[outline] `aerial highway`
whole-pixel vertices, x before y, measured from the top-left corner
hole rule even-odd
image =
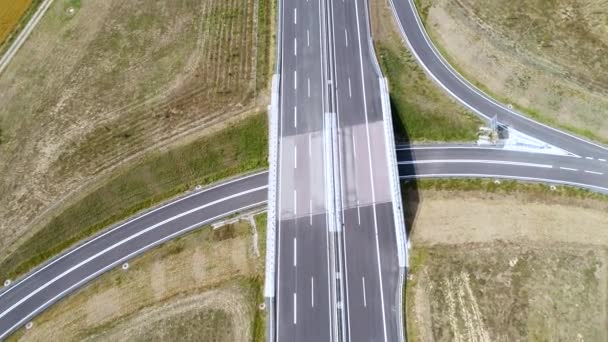
[[[268,173],[262,172],[222,183],[186,195],[140,215],[101,234],[56,257],[0,292],[0,341],[16,329],[30,321],[38,314],[61,299],[67,296],[105,272],[121,265],[147,250],[199,227],[220,220],[228,215],[266,206]],[[507,152],[494,149],[471,146],[397,146],[400,175],[403,179],[442,177],[481,177],[519,179],[554,184],[566,184],[580,186],[608,194],[608,165],[603,162],[584,164],[589,169],[566,170],[579,158],[554,156],[540,162],[537,154],[522,152]],[[314,298],[307,298],[319,302],[325,295],[315,290]],[[300,317],[304,316],[309,307],[297,307]],[[602,175],[588,173],[584,171],[602,172]],[[552,168],[540,167],[536,164],[548,165]]]
[[[396,156],[396,167],[402,179],[434,177],[474,177],[505,178],[581,187],[608,194],[608,152],[605,147],[533,121],[477,90],[450,67],[433,46],[424,29],[412,0],[391,0],[403,36],[425,70],[444,89],[464,105],[484,118],[498,117],[499,122],[571,153],[563,155],[510,151],[494,146],[456,145],[398,145],[394,154],[384,126],[387,115],[381,98],[385,90],[372,48],[368,24],[367,1],[279,0],[279,138],[278,165],[276,283],[277,300],[275,330],[277,340],[325,341],[334,339],[334,327],[340,323],[347,340],[397,341],[401,332],[399,273],[394,194],[391,184],[391,154]],[[36,315],[105,272],[166,241],[230,215],[266,206],[269,186],[267,172],[260,172],[195,191],[123,223],[67,251],[0,291],[0,341]],[[327,145],[328,127],[333,127],[335,145]],[[339,224],[331,233],[332,215],[337,216]],[[328,172],[337,177],[328,183]],[[328,171],[328,163],[338,172]],[[336,156],[335,162],[328,155]]]

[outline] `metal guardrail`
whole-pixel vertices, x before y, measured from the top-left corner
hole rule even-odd
[[[383,116],[383,123],[384,123],[387,160],[389,164],[389,182],[390,182],[397,242],[399,266],[406,269],[409,265],[407,245],[407,240],[401,194],[399,180],[395,144],[388,86],[387,82],[385,78],[379,78],[380,87],[381,101]]]
[[[276,208],[277,204],[276,191],[278,180],[277,170],[279,142],[279,93],[280,75],[274,74],[272,80],[272,84],[271,103],[268,110],[269,116],[269,171],[268,194],[267,234],[266,235],[266,258],[264,296],[267,298],[274,298],[275,294],[275,282],[276,238],[276,221],[277,223]]]

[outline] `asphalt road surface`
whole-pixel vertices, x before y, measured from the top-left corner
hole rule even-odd
[[[266,204],[268,174],[264,172],[217,185],[180,198],[135,218],[59,256],[0,293],[0,340],[60,299],[75,291],[104,272],[116,267],[146,250],[198,227],[220,219],[235,212],[240,212]],[[570,157],[552,156],[521,152],[512,152],[472,146],[421,146],[407,147],[399,146],[398,151],[401,178],[450,177],[482,177],[520,179],[558,184],[575,184],[608,194],[608,166],[607,162]],[[311,296],[302,300],[298,309],[310,300],[310,307],[320,305],[324,299],[317,289],[319,280],[301,279],[300,292],[310,291]],[[368,297],[359,296],[354,300],[351,293],[351,306],[370,304]],[[308,253],[298,254],[297,265],[307,264]],[[350,286],[359,286],[363,294],[364,281],[367,290],[369,278],[362,279]],[[294,257],[290,253],[284,260]],[[325,221],[316,216],[313,220]],[[598,172],[602,175],[590,173],[584,171]],[[411,164],[412,156],[417,163]],[[538,167],[545,164],[552,167]],[[301,312],[299,320],[304,319]],[[347,217],[356,217],[353,213]]]

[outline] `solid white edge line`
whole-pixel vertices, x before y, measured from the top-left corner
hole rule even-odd
[[[246,176],[232,179],[225,182],[215,184],[195,192],[186,196],[181,197],[169,202],[149,211],[145,212],[138,216],[130,219],[125,222],[120,224],[85,242],[51,260],[47,263],[24,278],[15,282],[9,287],[0,292],[0,298],[22,283],[46,269],[54,264],[84,247],[113,232],[123,227],[158,211],[181,202],[192,197],[204,194],[212,190],[238,182],[247,180],[254,177],[262,175],[269,171],[265,170]]]
[[[447,163],[457,163],[492,164],[522,166],[542,168],[553,168],[553,166],[548,164],[542,164],[519,162],[513,162],[498,160],[486,160],[464,159],[448,159],[444,160],[425,160],[403,161],[399,161],[398,165],[424,164]]]
[[[263,201],[233,210],[195,224],[169,235],[161,239],[151,243],[131,253],[124,257],[119,259],[76,283],[66,289],[38,307],[29,314],[0,335],[0,341],[4,338],[17,327],[21,325],[42,310],[47,306],[61,298],[64,295],[73,289],[76,288],[112,268],[153,247],[161,244],[185,232],[210,223],[220,218],[225,217],[231,214],[259,206],[267,202],[266,201]]]

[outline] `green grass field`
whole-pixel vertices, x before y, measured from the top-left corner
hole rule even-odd
[[[6,278],[13,278],[28,271],[32,268],[79,241],[88,237],[114,223],[175,195],[182,193],[198,184],[208,184],[233,175],[267,167],[267,122],[265,113],[260,113],[219,132],[184,146],[173,149],[166,152],[153,154],[140,163],[126,169],[115,176],[106,184],[95,190],[80,201],[57,216],[47,225],[30,238],[15,252],[9,255],[0,265],[0,273]]]

